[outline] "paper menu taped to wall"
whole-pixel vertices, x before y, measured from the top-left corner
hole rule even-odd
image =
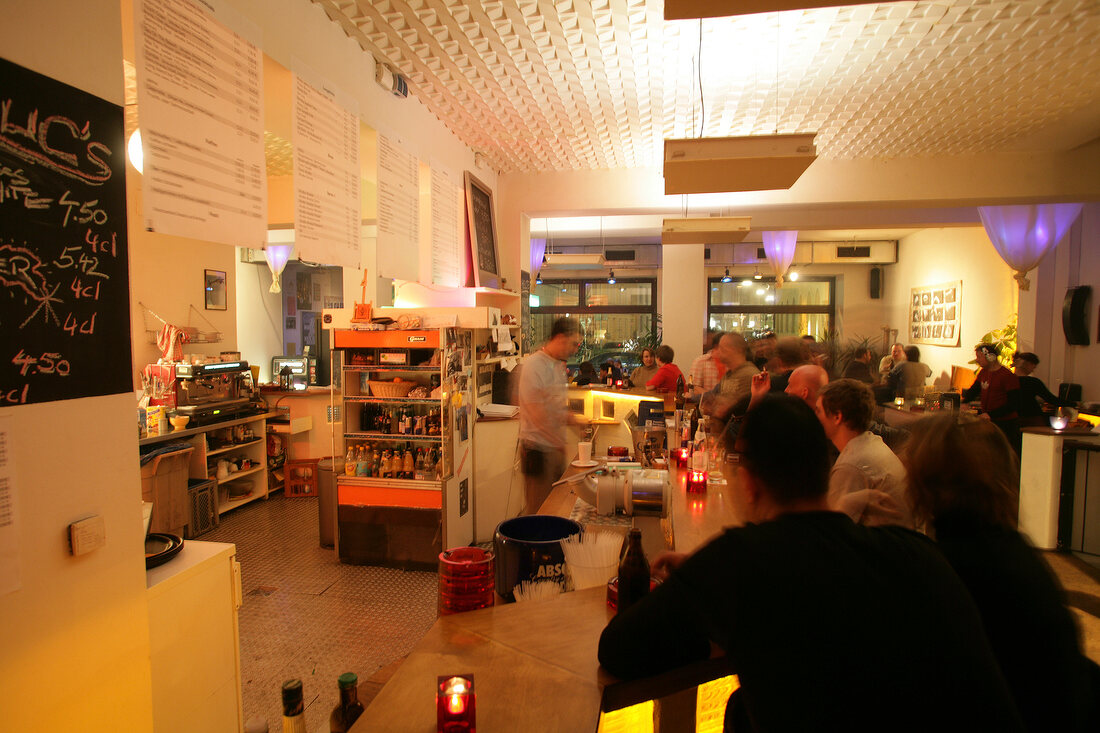
[[[19,548],[19,530],[16,506],[14,469],[12,461],[13,449],[11,442],[11,433],[12,417],[8,416],[0,416],[0,597],[21,588],[21,582]]]
[[[493,339],[497,344],[498,351],[508,353],[514,352],[515,347],[511,335],[510,329],[506,326],[499,326],[492,329],[493,335]]]

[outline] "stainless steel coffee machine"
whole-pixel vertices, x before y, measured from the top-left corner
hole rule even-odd
[[[176,410],[178,414],[190,416],[192,425],[203,425],[241,415],[249,414],[252,410],[251,401],[254,389],[251,369],[246,361],[234,361],[198,365],[180,364],[176,366]]]

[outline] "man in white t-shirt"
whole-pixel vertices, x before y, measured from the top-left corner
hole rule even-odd
[[[534,514],[549,495],[552,483],[560,478],[564,468],[566,436],[565,426],[576,421],[567,409],[567,381],[565,361],[577,352],[581,339],[578,321],[568,318],[560,318],[553,323],[549,340],[540,348],[525,358],[520,369],[518,393],[519,415],[519,438],[521,446],[521,465],[525,480],[525,501],[524,514]]]
[[[912,528],[913,524],[906,488],[906,472],[901,462],[881,438],[868,430],[874,410],[874,395],[867,385],[852,379],[841,379],[822,386],[817,395],[815,411],[827,435],[840,453],[830,472],[828,499],[830,506],[849,515],[857,523],[868,525],[894,524]]]

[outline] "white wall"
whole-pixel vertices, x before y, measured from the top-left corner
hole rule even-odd
[[[11,430],[8,458],[15,470],[21,589],[0,598],[0,707],[4,730],[147,731],[152,727],[148,629],[134,397],[130,393],[0,409]],[[0,44],[5,58],[121,105],[123,101],[121,36],[118,0],[90,0],[78,4],[61,0],[42,0],[32,3],[5,2],[6,23],[0,24]],[[107,546],[77,559],[67,552],[67,525],[94,514],[104,518]],[[104,354],[106,359],[129,356]]]
[[[1100,402],[1100,334],[1100,314],[1100,203],[1085,204],[1081,216],[1061,243],[1040,262],[1040,266],[1028,275],[1032,283],[1031,290],[1021,294],[1021,348],[1035,352],[1040,357],[1041,363],[1035,374],[1054,392],[1062,381],[1082,384],[1083,401]],[[1087,318],[1090,346],[1074,346],[1066,343],[1062,323],[1062,304],[1068,287],[1090,285],[1093,290]]]
[[[236,304],[238,321],[242,326],[238,333],[237,344],[243,358],[251,365],[260,365],[259,381],[263,383],[271,382],[271,356],[282,354],[284,323],[282,293],[269,293],[272,278],[269,268],[264,264],[241,263],[238,257],[235,266]]]
[[[966,366],[974,358],[972,350],[986,332],[1005,326],[1016,312],[1016,286],[1011,270],[999,257],[981,227],[926,229],[904,238],[899,243],[899,260],[896,265],[884,267],[886,313],[891,326],[899,330],[898,340],[907,344],[908,310],[910,288],[961,280],[961,328],[959,347],[943,347],[920,344],[921,360],[930,366],[934,380],[949,380],[952,365]]]

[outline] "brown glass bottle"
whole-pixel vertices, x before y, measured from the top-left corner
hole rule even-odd
[[[650,588],[650,566],[641,544],[641,529],[632,528],[628,537],[626,550],[620,562],[618,572],[618,588],[617,611],[621,612],[646,595]]]
[[[340,702],[333,710],[330,716],[330,733],[345,733],[360,716],[364,710],[364,706],[357,699],[357,675],[350,672],[341,675],[338,679],[338,684],[340,695]]]
[[[302,681],[299,679],[286,680],[282,687],[283,719],[282,733],[306,733],[306,726],[304,712]]]

